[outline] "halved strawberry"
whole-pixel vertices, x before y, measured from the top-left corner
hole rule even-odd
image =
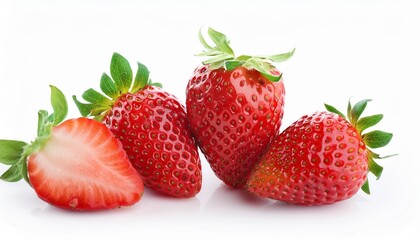
[[[121,144],[105,126],[97,121],[86,118],[70,119],[60,124],[67,113],[67,104],[63,95],[57,88],[51,86],[52,94],[52,104],[55,112],[49,116],[46,111],[40,110],[39,115],[38,136],[36,140],[30,144],[18,141],[0,140],[0,162],[13,166],[0,177],[6,181],[18,181],[23,177],[30,183],[37,194],[41,199],[57,207],[66,209],[86,211],[91,210],[107,209],[132,205],[140,200],[143,194],[143,182],[139,175],[132,166]]]

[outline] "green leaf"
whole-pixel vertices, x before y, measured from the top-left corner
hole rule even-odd
[[[377,178],[378,179],[379,179],[382,173],[383,169],[383,167],[379,165],[374,161],[372,157],[369,157],[368,165],[369,171],[373,173]]]
[[[345,115],[339,111],[339,110],[332,106],[327,104],[324,104],[325,108],[330,112],[335,113],[339,115],[345,119],[346,119]]]
[[[131,90],[131,93],[135,93],[144,87],[145,87],[149,79],[149,75],[150,73],[146,66],[139,62],[137,62],[138,66],[137,72],[135,78],[133,86]]]
[[[366,179],[366,182],[362,185],[361,189],[367,194],[370,194],[370,191],[368,179]]]
[[[225,64],[225,69],[229,71],[231,71],[235,69],[243,64],[243,62],[239,61],[226,61]]]
[[[87,90],[82,94],[83,99],[91,103],[101,105],[111,105],[113,104],[111,100],[107,98],[103,95],[97,91],[91,88]]]
[[[7,140],[0,140],[0,163],[2,163],[6,165],[11,165],[16,164],[19,160],[24,150],[24,147],[28,144],[26,143],[21,141]]]
[[[119,95],[117,87],[114,81],[105,73],[103,73],[101,77],[100,87],[103,92],[108,96],[113,99],[119,98],[118,97]]]
[[[350,112],[351,116],[351,123],[355,126],[359,118],[365,109],[367,105],[368,102],[372,100],[369,99],[365,99],[360,101],[354,105]]]
[[[73,100],[78,108],[81,115],[85,117],[90,116],[93,110],[94,108],[95,110],[95,105],[91,103],[87,104],[85,103],[81,103],[81,102],[77,100],[76,96],[72,95]]]
[[[368,147],[373,148],[379,148],[385,146],[391,141],[393,134],[377,130],[370,132],[365,134],[362,136],[363,140]]]
[[[382,114],[375,114],[377,115],[367,116],[369,117],[364,117],[358,120],[356,124],[356,129],[357,129],[359,133],[361,133],[368,128],[373,126],[380,122],[382,120],[383,116]]]
[[[110,69],[111,75],[114,80],[118,90],[119,90],[120,94],[127,93],[129,90],[131,86],[133,78],[133,75],[132,70],[128,61],[121,55],[117,53],[114,53],[111,60],[111,64]]]
[[[292,51],[285,53],[264,57],[268,59],[269,59],[274,62],[281,62],[285,61],[289,59],[293,56],[295,52],[295,47]]]
[[[64,120],[67,115],[68,111],[68,108],[67,101],[64,95],[59,89],[54,86],[50,85],[51,91],[51,104],[53,108],[53,125],[55,126],[57,125]]]
[[[208,28],[208,34],[209,36],[216,45],[216,49],[217,49],[224,53],[234,56],[234,52],[233,51],[230,47],[229,45],[229,41],[225,35],[211,28]]]
[[[16,182],[22,179],[22,162],[18,162],[10,167],[9,169],[0,176],[0,180],[1,179],[8,182]]]

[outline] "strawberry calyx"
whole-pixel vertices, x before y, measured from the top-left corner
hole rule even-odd
[[[67,115],[68,107],[66,99],[63,93],[57,88],[51,85],[50,87],[51,91],[51,104],[54,112],[50,114],[45,110],[40,110],[38,113],[38,122],[37,137],[33,142],[29,143],[13,140],[0,140],[0,162],[6,165],[10,165],[10,168],[3,173],[0,177],[0,179],[9,182],[17,182],[23,178],[30,184],[27,171],[27,159],[30,155],[39,151],[44,147],[51,135],[52,129],[63,121]]]
[[[365,99],[358,102],[352,107],[350,100],[348,103],[347,110],[347,116],[342,113],[334,107],[328,104],[324,104],[327,110],[331,112],[339,115],[345,119],[354,127],[355,127],[362,139],[362,140],[367,147],[368,157],[368,170],[375,176],[378,181],[383,171],[383,167],[378,164],[375,160],[379,159],[383,159],[391,157],[396,155],[379,156],[380,155],[372,151],[372,149],[380,148],[386,146],[391,140],[394,134],[378,130],[374,130],[366,133],[363,132],[367,129],[374,126],[380,122],[383,118],[383,114],[376,114],[360,118],[367,105],[367,103],[372,99]],[[370,191],[368,179],[367,179],[361,189],[366,193],[370,195]]]
[[[285,61],[291,58],[294,54],[295,48],[289,52],[275,55],[263,56],[259,56],[241,55],[236,58],[234,52],[230,46],[230,42],[225,35],[211,28],[208,28],[208,35],[215,45],[214,47],[209,45],[204,38],[200,29],[199,34],[199,39],[205,50],[201,53],[195,55],[198,56],[205,56],[210,58],[202,62],[205,65],[209,65],[210,69],[217,69],[223,67],[227,70],[230,71],[238,67],[242,66],[248,69],[255,69],[271,81],[276,82],[280,80],[282,76],[279,73],[273,64]]]
[[[107,74],[103,72],[100,83],[100,88],[104,94],[101,93],[91,88],[87,90],[82,94],[82,98],[89,103],[81,103],[73,94],[73,99],[83,117],[93,116],[96,120],[101,121],[103,118],[113,106],[115,101],[122,95],[129,93],[135,93],[150,85],[155,86],[162,87],[161,83],[152,82],[149,76],[149,71],[146,66],[139,62],[137,62],[137,66],[138,66],[136,74],[133,80],[133,72],[128,60],[118,53],[113,53],[110,66],[110,71],[111,77]]]

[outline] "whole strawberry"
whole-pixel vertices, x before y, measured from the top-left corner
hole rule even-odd
[[[39,198],[57,207],[70,210],[85,211],[108,209],[124,206],[131,206],[140,200],[143,194],[143,183],[140,176],[131,164],[121,144],[105,126],[97,121],[85,118],[70,119],[62,122],[67,114],[67,103],[61,91],[51,85],[51,102],[55,113],[50,115],[44,110],[39,111],[38,134],[36,140],[30,143],[11,140],[0,140],[0,162],[12,166],[0,176],[3,181],[14,182],[24,179],[32,186]]]
[[[105,124],[122,143],[133,165],[141,175],[146,186],[168,195],[176,197],[193,197],[200,191],[202,182],[201,165],[197,149],[191,134],[189,123],[184,106],[171,94],[161,89],[160,84],[152,83],[149,77],[149,71],[143,64],[139,63],[137,73],[133,80],[132,70],[127,60],[115,52],[112,58],[110,71],[112,78],[103,73],[100,86],[106,96],[92,89],[87,90],[82,96],[89,104],[84,104],[74,99],[80,111],[83,116],[91,116]]]
[[[251,56],[243,55],[236,58],[225,35],[209,28],[208,35],[217,46],[212,47],[207,44],[200,32],[200,41],[207,50],[199,56],[213,56],[195,70],[188,84],[186,91],[186,100],[187,114],[191,124],[191,128],[198,144],[214,172],[223,182],[232,187],[239,188],[243,187],[251,170],[255,164],[279,130],[283,114],[284,98],[285,92],[282,75],[270,62],[285,61],[293,55],[294,50],[288,53],[271,56]]]
[[[366,129],[377,124],[384,116],[380,114],[360,118],[369,100],[361,100],[352,107],[349,101],[347,118],[335,108],[329,105],[325,105],[330,112],[317,112],[302,117],[277,136],[254,170],[247,183],[247,190],[259,196],[302,205],[315,205],[328,204],[347,199],[353,196],[361,187],[366,193],[370,192],[367,178],[368,172],[372,172],[378,179],[384,169],[376,163],[374,159],[383,159],[369,148],[378,148],[387,145],[392,138],[392,134],[376,130],[364,134]]]

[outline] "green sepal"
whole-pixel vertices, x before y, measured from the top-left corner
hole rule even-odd
[[[89,116],[94,108],[95,108],[94,104],[90,103],[83,103],[77,100],[77,98],[74,94],[72,97],[76,105],[79,110],[80,114],[85,117]]]
[[[272,82],[277,82],[281,80],[282,79],[282,75],[284,74],[276,75],[269,74],[263,73],[261,73],[263,76]]]
[[[230,55],[234,55],[234,53],[230,46],[229,45],[230,42],[225,35],[211,28],[208,28],[208,34],[212,41],[216,44],[216,48],[222,52],[226,53]]]
[[[373,148],[378,148],[386,146],[391,140],[393,135],[392,133],[385,132],[377,130],[364,134],[362,137],[364,142],[368,147]]]
[[[356,124],[359,119],[359,118],[365,109],[366,107],[368,102],[372,100],[368,99],[365,99],[358,102],[351,108],[350,113],[351,117],[349,117],[350,121],[353,125],[354,126],[356,126]]]
[[[289,52],[285,53],[263,57],[262,58],[268,59],[272,61],[277,63],[281,62],[286,61],[291,58],[294,54],[296,49],[295,48]]]
[[[52,121],[52,118],[48,116],[48,112],[45,110],[39,110],[38,113],[38,123],[37,132],[37,136],[45,135],[46,129],[46,124],[49,122],[47,121]]]
[[[194,55],[197,56],[217,56],[221,54],[221,52],[216,50],[210,50],[203,52],[202,52]]]
[[[223,66],[223,65],[226,60],[231,60],[235,58],[229,54],[223,53],[216,56],[205,61],[203,61],[203,64],[207,64],[218,63],[218,65]],[[215,69],[214,67],[213,69]]]
[[[369,155],[374,159],[384,159],[392,157],[399,155],[398,154],[394,154],[383,156],[378,155],[380,154],[375,153],[370,150],[369,151]]]
[[[362,185],[361,189],[367,194],[370,194],[370,191],[368,179],[366,179],[366,182]]]
[[[10,167],[9,169],[0,176],[0,179],[9,182],[16,182],[22,179],[22,165],[27,163],[23,161],[20,161]]]
[[[209,50],[211,50],[214,48],[212,47],[207,43],[202,34],[202,29],[200,29],[198,34],[199,38],[199,39],[201,43],[204,47],[205,48]],[[202,52],[205,53],[207,52]],[[208,56],[207,54],[206,56]]]
[[[215,45],[214,47],[210,46],[206,41],[203,36],[200,28],[199,35],[199,39],[202,44],[206,50],[201,53],[195,55],[198,56],[210,56],[214,57],[202,62],[204,64],[209,64],[211,69],[216,69],[224,66],[224,62],[227,60],[231,60],[234,58],[234,54],[233,50],[229,47],[229,41],[225,35],[213,29],[209,28],[207,33],[208,35]]]
[[[16,164],[19,160],[24,150],[24,147],[28,144],[26,143],[21,141],[7,140],[0,140],[0,163],[7,165],[11,165]]]
[[[28,172],[27,163],[26,158],[24,162],[22,165],[21,174],[23,179],[31,186],[32,186],[32,185],[29,179]]]
[[[382,173],[383,169],[383,167],[376,163],[372,157],[370,155],[368,158],[368,165],[369,171],[373,173],[376,176],[377,180],[379,179]]]
[[[147,67],[143,64],[139,62],[137,62],[138,67],[134,82],[133,86],[130,92],[133,93],[137,92],[138,91],[146,86],[149,80],[149,77],[150,73]]]
[[[114,53],[111,60],[110,72],[112,77],[115,82],[116,85],[120,92],[120,94],[128,93],[131,86],[133,78],[133,75],[132,70],[129,63],[127,59],[126,59],[121,55],[117,53]]]
[[[335,113],[339,115],[343,118],[346,119],[345,115],[339,111],[339,110],[332,106],[328,104],[326,104],[324,103],[325,108],[330,112]]]
[[[272,75],[272,70],[276,68],[271,64],[267,62],[257,58],[249,58],[243,65],[243,66],[249,69],[254,69],[258,71],[266,76],[270,76],[269,79],[269,80],[277,82],[280,78],[278,77],[280,76]]]
[[[244,63],[241,61],[227,61],[223,64],[225,64],[225,68],[226,70],[231,71],[242,65]]]
[[[105,73],[103,73],[101,77],[100,86],[101,90],[108,96],[113,99],[117,98],[119,95],[119,93],[116,85],[114,81]]]
[[[152,86],[156,86],[157,87],[162,88],[162,84],[158,82],[152,82],[148,84],[148,85]]]
[[[352,121],[351,116],[352,118],[351,113],[352,106],[350,100],[351,99],[349,99],[347,107],[347,117],[349,122],[351,123]]]
[[[210,58],[202,62],[203,64],[208,65],[211,70],[224,67],[226,70],[231,71],[240,66],[243,66],[248,69],[254,69],[260,72],[264,77],[273,82],[277,82],[283,79],[281,75],[277,74],[277,69],[270,62],[279,62],[286,61],[294,55],[295,49],[289,52],[270,56],[256,56],[242,55],[236,58],[234,52],[230,46],[230,42],[225,35],[209,27],[208,31],[208,35],[216,46],[213,47],[208,44],[204,38],[200,28],[199,35],[199,39],[205,49],[202,53],[196,54],[196,56],[206,56]]]
[[[386,146],[391,140],[393,135],[392,133],[385,132],[377,130],[372,131],[364,134],[361,133],[368,128],[374,126],[380,122],[383,118],[383,114],[377,114],[360,118],[365,109],[370,99],[365,99],[356,103],[353,108],[350,99],[347,105],[347,118],[340,112],[335,108],[329,105],[324,104],[328,111],[335,113],[347,120],[349,124],[356,128],[357,132],[361,135],[363,143],[368,147],[366,149],[368,153],[367,155],[368,161],[368,171],[375,175],[378,180],[383,172],[383,167],[376,163],[375,159],[382,159],[392,157],[397,154],[389,155],[383,157],[378,154],[373,152],[370,148],[378,148]],[[370,194],[369,183],[367,179],[361,188],[365,193]]]
[[[111,72],[111,77],[105,73],[102,75],[101,80],[100,87],[104,94],[101,93],[91,88],[86,91],[82,94],[82,97],[87,103],[80,102],[74,94],[72,97],[81,115],[85,117],[92,117],[96,120],[101,121],[113,106],[115,101],[122,95],[128,93],[134,94],[142,89],[147,85],[152,85],[162,87],[161,83],[152,83],[149,78],[149,72],[145,65],[137,63],[138,67],[134,82],[133,79],[133,74],[129,62],[124,57],[117,53],[113,53],[110,66]]]
[[[377,124],[383,119],[383,115],[381,114],[375,114],[377,115],[373,115],[366,117],[361,118],[357,121],[356,125],[356,129],[361,133],[368,128],[373,126]]]
[[[209,69],[213,70],[214,69],[218,69],[224,66],[224,60],[216,62],[214,62],[209,64]]]
[[[51,103],[53,110],[53,114],[51,115],[53,119],[52,123],[54,127],[63,121],[67,115],[68,111],[68,106],[67,101],[63,93],[57,87],[50,85],[51,93]]]
[[[254,69],[260,72],[264,77],[273,82],[277,82],[282,78],[282,74],[278,75],[273,73],[273,71],[277,69],[269,62],[259,57],[251,57],[246,60],[243,64],[244,67],[248,69]]]
[[[97,91],[91,88],[87,90],[82,94],[82,98],[88,102],[93,103],[95,103],[99,105],[112,105],[112,101]]]
[[[235,58],[235,60],[244,62],[248,60],[249,59],[253,58],[253,56],[246,55],[242,55],[240,56]]]

